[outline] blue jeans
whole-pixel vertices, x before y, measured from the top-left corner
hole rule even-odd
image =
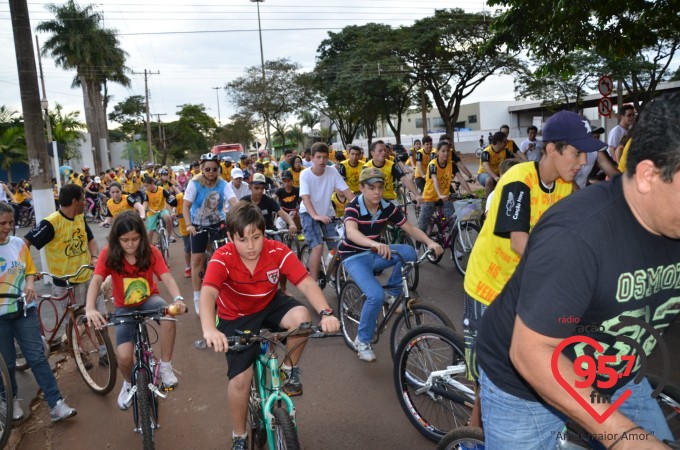
[[[521,399],[503,391],[491,382],[484,372],[480,370],[481,400],[486,449],[538,449],[552,450],[556,448],[557,434],[562,432],[567,417],[552,407],[542,403]],[[656,400],[651,397],[652,388],[646,378],[637,385],[632,381],[617,391],[611,398],[613,404],[626,389],[632,390],[631,396],[617,410],[660,440],[666,439],[673,440],[672,434]],[[604,448],[599,442],[593,442],[593,448]]]
[[[394,255],[388,260],[370,251],[354,255],[343,261],[344,267],[366,296],[361,314],[358,332],[358,340],[363,343],[368,343],[372,342],[380,309],[384,301],[385,291],[374,275],[374,271],[381,271],[393,266],[393,270],[387,284],[390,295],[399,295],[402,291],[401,269],[402,265],[399,259]],[[412,246],[404,244],[394,244],[389,246],[392,252],[397,251],[407,261],[415,261],[417,257],[415,250]]]
[[[0,316],[0,351],[7,364],[15,397],[18,396],[18,388],[15,375],[16,359],[16,353],[13,339],[17,341],[30,368],[50,407],[53,408],[62,397],[59,391],[56,380],[45,355],[37,314],[37,307],[31,307],[26,310],[26,315],[16,319],[7,319]]]

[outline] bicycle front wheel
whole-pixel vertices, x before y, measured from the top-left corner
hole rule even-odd
[[[463,338],[452,330],[442,327],[423,326],[410,331],[402,340],[396,352],[393,376],[397,395],[402,409],[411,423],[419,432],[432,441],[437,442],[450,430],[464,426],[469,419],[474,396],[473,383],[466,379]],[[428,379],[433,371],[455,369],[452,373],[443,377]]]
[[[436,450],[457,450],[461,449],[470,450],[484,450],[484,434],[481,428],[466,426],[452,430],[445,435],[439,443]]]
[[[295,425],[289,413],[283,408],[279,407],[275,407],[272,409],[272,413],[275,423],[275,446],[272,448],[280,449],[293,450],[300,449],[300,446]]]
[[[348,279],[347,273],[341,261],[336,262],[335,286],[335,292],[339,300],[341,295],[342,290]]]
[[[249,431],[249,448],[252,449],[257,450],[265,448],[266,444],[267,435],[263,419],[261,405],[261,400],[258,388],[255,374],[254,374],[251,381],[251,390],[248,402],[248,410],[247,423]]]
[[[339,313],[342,332],[345,343],[351,350],[355,351],[354,340],[357,336],[361,314],[366,298],[359,286],[354,281],[347,281],[342,290],[339,302]]]
[[[456,227],[451,245],[451,257],[453,258],[454,264],[458,272],[464,276],[473,247],[480,233],[480,228],[475,224],[471,222],[465,222],[460,225],[460,233]]]
[[[146,370],[142,370],[137,371],[136,382],[137,392],[135,393],[136,403],[140,425],[140,429],[143,439],[143,446],[144,450],[154,450],[154,437],[155,427],[152,419],[151,398],[152,394],[148,387],[149,381],[149,375]]]
[[[163,229],[158,231],[158,247],[167,265],[169,265],[169,245],[167,233],[165,229]],[[159,220],[163,220],[161,217]]]
[[[443,311],[437,307],[426,304],[417,303],[409,307],[403,312],[397,315],[391,330],[390,341],[390,347],[393,358],[400,342],[407,333],[414,328],[426,325],[447,327],[455,330],[453,323]]]
[[[78,371],[91,390],[100,395],[106,395],[112,390],[116,382],[117,362],[112,343],[106,329],[102,330],[97,330],[84,324],[85,313],[81,310],[74,317],[74,323],[69,321],[68,336]]]
[[[2,392],[0,392],[0,448],[4,448],[10,436],[12,427],[13,417],[13,391],[9,371],[4,359],[0,354],[0,372]]]

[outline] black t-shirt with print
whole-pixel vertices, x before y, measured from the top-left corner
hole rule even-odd
[[[640,324],[623,324],[629,318],[643,320],[661,333],[674,319],[680,310],[680,241],[653,234],[642,227],[632,213],[623,195],[622,178],[618,176],[610,183],[602,183],[576,193],[559,202],[548,210],[531,233],[523,258],[504,289],[484,314],[476,344],[478,362],[492,382],[508,393],[527,400],[538,401],[536,393],[514,368],[508,355],[516,314],[532,331],[554,338],[565,338],[576,335],[590,337],[603,345],[603,354],[616,356],[615,362],[608,365],[617,371],[609,388],[608,378],[598,369],[599,391],[610,394],[634,378],[640,368],[640,358],[635,358],[635,365],[627,376],[623,374],[626,364],[620,356],[637,354],[634,348],[624,343],[622,336],[631,338],[643,347],[648,357],[657,342]],[[589,355],[598,360],[593,348],[583,343],[567,346],[563,353],[572,361],[578,356]]]
[[[276,191],[276,195],[278,199],[280,205],[284,210],[289,211],[298,208],[301,201],[299,193],[299,188],[293,186],[291,192],[286,192],[285,188],[280,188]]]
[[[265,225],[266,229],[275,229],[274,221],[277,216],[279,210],[281,209],[278,203],[267,195],[263,195],[262,198],[257,206],[259,207],[265,219]],[[240,201],[247,201],[252,202],[251,195],[243,196]]]

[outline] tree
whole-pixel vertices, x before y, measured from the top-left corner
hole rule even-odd
[[[298,117],[300,126],[309,128],[310,131],[313,131],[315,125],[319,124],[320,118],[319,113],[315,111],[311,112],[307,110],[299,111]]]
[[[130,80],[124,73],[128,70],[125,66],[126,53],[121,48],[115,30],[103,28],[101,24],[101,15],[95,11],[93,5],[80,6],[73,0],[69,0],[65,5],[48,4],[46,8],[55,15],[55,19],[39,23],[37,30],[51,33],[42,50],[42,55],[51,55],[55,60],[56,65],[68,70],[76,69],[76,75],[72,86],[80,86],[83,92],[85,117],[88,130],[92,138],[93,147],[101,149],[94,152],[95,169],[100,171],[108,161],[101,161],[102,150],[100,146],[100,139],[105,139],[108,147],[108,134],[106,116],[106,85],[109,80],[129,86]]]
[[[184,159],[188,154],[193,155],[198,155],[205,153],[209,150],[209,137],[213,136],[217,125],[214,119],[206,113],[206,107],[202,104],[184,104],[179,106],[180,110],[176,113],[180,117],[177,121],[165,124],[166,132],[168,154],[175,159]]]
[[[280,135],[285,133],[286,122],[289,116],[294,113],[301,107],[304,97],[298,81],[299,64],[283,58],[275,60],[265,61],[265,82],[262,81],[261,66],[254,66],[246,69],[246,74],[229,83],[225,87],[226,91],[241,113],[252,113],[261,119],[265,127],[271,124]]]
[[[0,130],[0,167],[8,173],[8,181],[12,183],[12,175],[10,169],[12,164],[20,162],[28,163],[27,150],[23,126],[14,126]]]
[[[499,45],[488,45],[492,35],[491,28],[493,20],[487,13],[467,13],[460,8],[444,10],[436,10],[434,16],[419,20],[408,29],[408,37],[403,40],[404,44],[401,51],[414,76],[425,84],[445,124],[447,133],[453,133],[462,102],[491,76],[501,74],[510,74],[517,70],[518,62],[514,55],[507,52]]]
[[[115,105],[112,112],[108,116],[109,120],[114,121],[120,124],[120,131],[126,135],[129,140],[133,139],[135,135],[145,134],[146,130],[146,108],[145,97],[140,95],[133,95]]]
[[[50,113],[50,122],[52,126],[52,135],[54,141],[64,144],[65,148],[63,159],[70,160],[79,157],[78,145],[78,141],[82,140],[81,134],[79,130],[85,130],[85,126],[79,119],[80,111],[73,111],[69,113],[63,113],[63,106],[56,102],[54,109]]]
[[[248,148],[255,139],[253,131],[257,125],[250,114],[236,114],[229,117],[229,122],[215,133],[215,143],[240,143],[244,148]]]
[[[140,140],[138,141],[128,142],[125,147],[122,153],[123,158],[130,160],[136,165],[141,166],[148,162],[149,153],[148,148],[148,144],[146,140]],[[160,160],[160,156],[158,150],[155,146],[152,146],[152,150],[154,154],[154,160],[156,161]]]
[[[591,53],[601,58],[608,64],[612,75],[623,81],[637,107],[641,108],[643,103],[653,98],[659,82],[667,79],[669,66],[680,43],[680,18],[676,1],[641,2],[636,0],[602,0],[595,2],[566,2],[562,0],[490,0],[489,5],[504,7],[494,24],[493,45],[503,44],[514,50],[526,49],[529,53],[543,60],[542,73],[561,74],[568,77],[575,73],[576,68],[566,55],[577,49]],[[548,19],[537,11],[549,11]]]

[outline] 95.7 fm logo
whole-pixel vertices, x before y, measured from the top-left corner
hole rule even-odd
[[[639,370],[633,380],[636,385],[642,382],[647,373],[647,359],[645,350],[639,342],[625,335],[616,336],[616,341],[633,350],[635,354],[606,354],[604,345],[591,337],[582,335],[574,335],[562,340],[553,352],[551,360],[551,369],[555,379],[600,425],[627,400],[633,392],[629,388],[622,392],[612,404],[612,397],[599,391],[613,388],[622,378],[630,376],[634,368],[639,366]],[[659,332],[648,323],[636,318],[623,316],[619,319],[621,324],[627,327],[636,327],[647,332],[656,342],[662,356],[663,366],[663,373],[659,375],[660,381],[652,393],[652,398],[656,398],[666,385],[668,380],[670,365],[668,349]],[[572,386],[560,372],[558,362],[560,356],[567,346],[577,345],[588,350],[574,359],[571,367],[577,378]],[[593,404],[606,403],[610,405],[602,414],[594,410]],[[591,387],[590,399],[582,397],[576,389],[582,389]],[[623,366],[619,371],[612,366]]]

